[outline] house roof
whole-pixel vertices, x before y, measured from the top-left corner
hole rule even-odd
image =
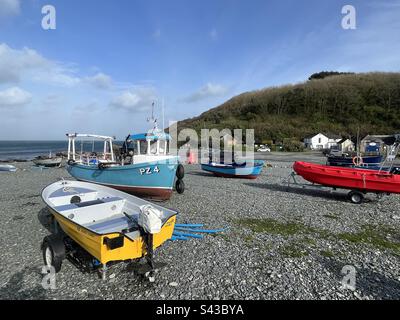
[[[337,143],[340,144],[341,144],[348,140],[350,140],[353,144],[354,142],[349,138],[343,138]]]
[[[326,136],[331,139],[342,139],[342,136],[341,135],[333,134],[328,133],[330,134],[323,134]]]
[[[313,133],[315,134],[310,134],[305,136],[304,139],[310,139],[318,135],[319,134],[323,134],[321,135],[327,136],[325,134],[321,133]]]
[[[372,142],[380,141],[387,145],[391,145],[396,141],[397,137],[397,135],[368,135],[362,139],[362,141],[369,140],[374,141]]]
[[[392,137],[392,135],[368,135],[361,140],[373,139],[380,140],[387,138]]]
[[[310,134],[304,137],[304,139],[310,139],[314,137],[319,134],[323,135],[328,138],[331,139],[339,139],[343,138],[339,135],[333,134],[328,134],[320,132],[318,133]]]

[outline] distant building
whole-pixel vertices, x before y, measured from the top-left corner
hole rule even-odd
[[[309,135],[304,138],[304,143],[305,147],[310,149],[313,150],[330,149],[331,147],[336,146],[339,141],[342,140],[340,136],[334,135],[330,135],[319,133],[317,134]]]
[[[220,141],[227,144],[226,147],[232,147],[239,144],[236,138],[232,137],[232,135],[228,134],[224,134],[221,138],[220,136]]]
[[[350,139],[343,138],[337,143],[338,147],[338,150],[344,153],[348,152],[352,152],[355,151],[355,146],[354,142]]]
[[[382,152],[385,150],[386,146],[383,139],[392,137],[389,135],[368,135],[363,139],[361,140],[360,145],[360,151],[364,153],[373,152]]]

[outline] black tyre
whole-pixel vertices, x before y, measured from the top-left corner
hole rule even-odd
[[[350,193],[349,191],[348,197],[351,202],[355,204],[360,204],[362,203],[364,199],[364,196],[361,192],[357,191],[351,191]]]
[[[103,163],[99,163],[98,166],[98,167],[100,170],[104,170],[105,169],[105,165]]]
[[[183,194],[185,189],[185,185],[183,181],[184,180],[179,179],[176,181],[175,188],[178,193],[179,194]]]
[[[72,159],[68,160],[67,164],[70,166],[74,165],[75,163],[76,162]]]
[[[42,245],[42,251],[44,263],[47,266],[53,266],[57,274],[61,270],[62,262],[65,257],[65,246],[63,240],[59,237],[55,235],[51,235],[44,238]]]
[[[183,165],[181,164],[179,164],[176,171],[176,177],[180,180],[182,180],[183,179],[185,174]]]

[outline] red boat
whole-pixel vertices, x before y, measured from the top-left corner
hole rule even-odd
[[[363,198],[362,193],[370,192],[379,194],[400,193],[400,175],[396,175],[389,172],[370,170],[349,168],[329,166],[303,162],[295,162],[293,168],[295,172],[306,180],[313,183],[329,187],[354,190],[349,195],[350,199],[356,203],[362,202]],[[354,198],[351,196],[355,194]]]

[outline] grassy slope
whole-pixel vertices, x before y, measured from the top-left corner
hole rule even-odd
[[[305,135],[318,132],[333,133],[345,136],[355,136],[359,127],[361,135],[372,134],[381,134],[397,132],[400,128],[400,73],[368,73],[331,76],[323,79],[308,81],[300,84],[269,88],[251,92],[244,93],[229,100],[223,104],[204,113],[197,117],[179,122],[178,128],[192,128],[198,131],[202,128],[255,129],[256,141],[273,140],[282,140],[286,138],[297,140],[302,140]]]

